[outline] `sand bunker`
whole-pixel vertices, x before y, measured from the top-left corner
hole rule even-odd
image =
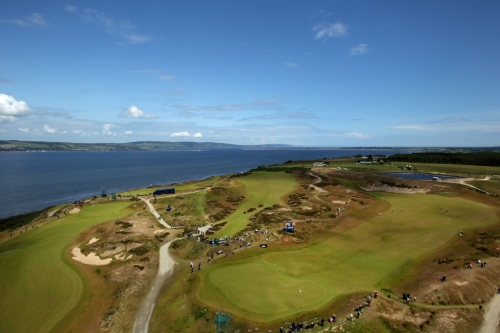
[[[70,214],[75,214],[80,212],[80,208],[78,207],[76,207],[72,209],[69,213]]]
[[[73,259],[82,263],[89,265],[105,265],[109,264],[112,260],[111,258],[106,259],[102,259],[94,253],[91,253],[87,256],[83,255],[80,248],[76,247],[72,249],[72,251]]]
[[[93,238],[90,240],[89,241],[86,245],[89,245],[94,243],[98,241],[100,239],[96,238]]]
[[[124,253],[122,253],[118,255],[114,258],[121,261],[124,261],[132,258],[134,256],[132,255],[128,255],[128,256]]]

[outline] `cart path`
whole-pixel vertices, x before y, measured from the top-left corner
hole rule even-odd
[[[150,211],[155,217],[158,222],[167,228],[170,229],[173,227],[166,223],[150,202],[151,198],[146,199],[142,197],[139,198],[146,203]],[[168,196],[169,197],[173,197],[181,195],[186,195],[203,191],[208,189],[201,189],[203,190],[198,190],[190,192],[177,194]]]
[[[133,333],[147,333],[150,319],[155,306],[155,302],[165,282],[172,274],[175,262],[170,256],[167,249],[170,247],[171,243],[179,239],[179,237],[163,245],[160,249],[160,262],[158,275],[155,279],[152,287],[147,296],[142,303],[139,309],[134,326]]]
[[[466,182],[471,181],[486,181],[490,180],[491,177],[487,177],[482,179],[470,178],[465,178],[451,179],[441,180],[441,182],[456,183],[463,185],[472,189],[483,193],[488,195],[495,196],[495,195],[484,190],[478,188]]]
[[[500,294],[495,294],[488,303],[485,310],[484,320],[479,328],[478,333],[496,333],[498,329],[500,318]]]
[[[173,272],[175,262],[170,256],[168,250],[172,242],[182,238],[177,238],[161,246],[159,253],[159,265],[158,274],[154,281],[153,285],[147,296],[142,303],[139,309],[134,325],[133,333],[147,333],[148,331],[149,322],[155,306],[155,302],[164,284]],[[151,212],[157,219],[160,223],[168,228],[172,228],[163,220],[149,201],[151,199],[145,199],[141,197],[141,198],[148,206]],[[198,229],[205,232],[212,226],[208,225]],[[173,196],[190,194],[199,192],[204,190],[198,190],[193,192],[178,194]]]

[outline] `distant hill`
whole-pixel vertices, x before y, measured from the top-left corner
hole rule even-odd
[[[244,149],[242,148],[253,149],[280,148],[291,148],[291,145],[280,144],[258,145],[237,145],[221,143],[207,142],[172,142],[150,141],[144,141],[125,143],[79,143],[57,142],[31,141],[5,140],[0,140],[0,152],[25,151],[141,151],[174,150],[222,149]]]

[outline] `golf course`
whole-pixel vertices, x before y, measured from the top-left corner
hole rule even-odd
[[[87,206],[78,214],[64,216],[49,223],[40,228],[24,234],[0,245],[0,282],[0,292],[1,296],[0,309],[0,332],[50,332],[61,319],[78,304],[85,286],[69,257],[68,244],[81,233],[95,225],[128,215],[133,211],[128,208],[131,202],[117,202],[112,204],[105,204],[93,206]]]
[[[488,300],[500,266],[492,257],[500,256],[499,207],[497,197],[472,190],[462,184],[396,179],[370,172],[367,166],[348,165],[348,161],[331,160],[343,168],[305,169],[306,163],[288,164],[281,170],[251,172],[217,177],[176,186],[176,194],[152,197],[150,188],[127,191],[117,201],[96,196],[82,203],[64,205],[44,211],[39,218],[0,235],[0,296],[0,332],[37,332],[82,331],[131,332],[138,307],[150,289],[162,259],[158,252],[161,246],[172,240],[168,254],[176,262],[151,308],[148,332],[210,332],[214,313],[220,309],[231,315],[235,326],[241,332],[261,327],[266,331],[298,319],[316,320],[332,313],[350,312],[352,304],[362,303],[358,298],[378,290],[391,307],[402,303],[386,294],[398,295],[409,286],[425,302],[419,310],[434,316],[425,306],[435,306],[439,301],[439,311],[469,311]],[[452,292],[433,285],[445,273],[460,277]],[[394,319],[391,313],[375,307],[379,314],[377,327],[408,324]],[[154,199],[155,207],[169,223],[175,223],[176,228],[162,227],[142,199]],[[455,296],[451,302],[440,298],[479,281],[481,286],[472,288],[476,294]],[[93,255],[98,263],[79,263],[72,259],[71,251],[76,245],[85,256]],[[474,262],[478,257],[492,263],[487,269],[464,272],[463,266]],[[469,178],[493,187],[498,182],[473,175]],[[475,318],[471,325],[476,328],[483,314],[476,311],[465,314]],[[282,229],[289,220],[295,230]],[[396,168],[376,166],[377,172]],[[439,325],[427,318],[433,330]],[[440,252],[446,260],[436,260]]]
[[[238,181],[244,187],[240,190],[245,197],[245,199],[231,215],[225,220],[229,223],[215,234],[219,237],[227,235],[233,235],[245,228],[250,217],[263,208],[272,206],[280,203],[283,196],[293,191],[294,187],[297,186],[297,182],[288,174],[281,172],[274,173],[260,172],[255,172],[245,177],[239,178]],[[244,214],[249,210],[253,208],[255,209],[252,213]]]
[[[380,194],[377,199],[389,202],[391,209],[362,223],[349,231],[339,234],[332,233],[328,239],[295,251],[278,251],[268,250],[262,253],[258,249],[243,256],[211,266],[202,273],[197,295],[202,302],[214,307],[220,307],[243,318],[259,322],[272,322],[302,313],[321,309],[341,295],[358,292],[369,292],[390,286],[393,281],[399,279],[412,262],[427,254],[443,247],[463,230],[498,223],[498,218],[494,211],[485,205],[458,198],[449,198],[442,196],[420,195],[404,196],[392,194]],[[444,207],[450,211],[445,213]]]

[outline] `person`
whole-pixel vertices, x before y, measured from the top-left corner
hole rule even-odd
[[[202,270],[201,269],[201,262],[199,262],[198,265],[198,271]]]
[[[413,301],[416,302],[417,300],[416,296],[413,296]]]
[[[443,275],[441,279],[441,282],[445,282],[446,280],[446,275]]]

